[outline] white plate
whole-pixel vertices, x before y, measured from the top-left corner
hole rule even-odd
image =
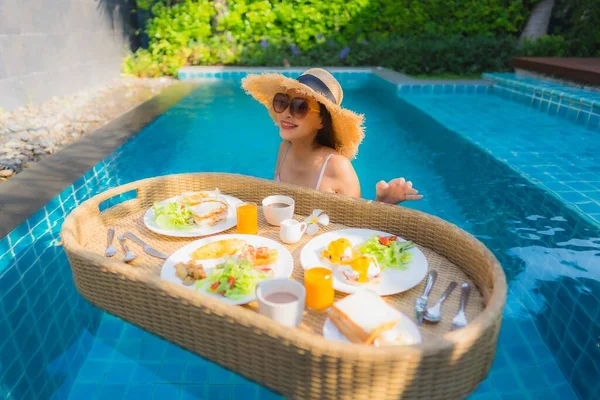
[[[299,258],[304,269],[316,266],[325,266],[334,270],[334,289],[349,294],[354,293],[364,288],[372,290],[382,296],[392,295],[406,291],[419,284],[426,276],[428,269],[428,263],[423,253],[416,247],[406,250],[412,254],[412,260],[407,266],[406,270],[387,268],[381,272],[380,281],[375,284],[352,285],[345,280],[337,267],[320,257],[322,250],[326,249],[330,242],[340,238],[347,238],[353,246],[357,246],[376,234],[382,236],[391,236],[388,233],[365,229],[344,229],[323,234],[312,239],[303,248]],[[399,242],[405,240],[398,237]]]
[[[222,232],[236,226],[237,225],[236,206],[243,202],[239,199],[231,196],[221,194],[220,198],[226,201],[229,205],[227,218],[224,220],[219,222],[213,226],[205,226],[203,227],[197,226],[189,230],[172,230],[160,228],[155,221],[155,214],[153,208],[148,209],[144,216],[144,224],[152,231],[159,234],[175,237],[199,237]],[[160,205],[178,200],[181,196],[176,196],[160,202],[159,203]]]
[[[395,310],[398,314],[399,322],[393,329],[410,337],[412,342],[411,344],[419,344],[422,340],[419,330],[415,323],[412,322],[409,317],[397,310]],[[341,332],[329,318],[327,318],[323,327],[323,335],[326,339],[331,340],[347,342],[350,342]]]
[[[191,253],[203,245],[214,242],[227,239],[240,239],[256,247],[265,246],[278,251],[279,256],[277,262],[271,265],[273,272],[272,278],[290,277],[293,271],[294,264],[292,255],[284,246],[279,243],[267,238],[251,235],[229,234],[227,235],[220,235],[197,240],[183,247],[174,253],[165,261],[161,270],[161,278],[192,290],[202,290],[206,294],[217,298],[234,305],[249,303],[255,299],[255,293],[252,293],[245,297],[235,300],[230,299],[204,290],[206,288],[196,289],[195,285],[187,286],[183,284],[181,279],[176,276],[175,265],[180,262],[188,262],[191,258]],[[207,273],[217,265],[224,261],[226,257],[217,259],[200,261]]]

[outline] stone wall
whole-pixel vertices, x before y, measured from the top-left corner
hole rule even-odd
[[[132,46],[135,16],[131,11],[135,0],[0,0],[0,107],[7,111],[29,103],[37,103],[52,97],[69,94],[87,88],[103,84],[119,76],[122,57]]]

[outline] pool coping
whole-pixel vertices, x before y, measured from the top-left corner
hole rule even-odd
[[[237,72],[252,73],[300,73],[305,71],[310,68],[323,68],[333,73],[370,73],[395,85],[420,84],[429,84],[433,85],[450,84],[466,84],[491,85],[492,83],[487,79],[482,78],[480,79],[418,79],[391,69],[379,66],[349,67],[332,67],[324,66],[302,67],[246,67],[224,66],[189,66],[178,69],[179,80],[192,82],[206,80],[206,77],[197,78],[187,77],[195,73],[233,73]]]
[[[169,87],[153,98],[128,111],[70,145],[37,163],[0,185],[0,238],[6,236],[78,179],[127,141],[138,133],[147,125],[192,91],[203,79],[193,79],[187,78],[174,85]],[[417,79],[391,69],[377,66],[355,67],[325,67],[324,68],[334,73],[370,73],[396,86],[416,84],[468,84],[490,85],[489,80],[473,80]],[[179,73],[204,72],[285,73],[303,72],[310,67],[256,67],[194,66],[180,68]]]
[[[125,142],[137,134],[147,125],[192,91],[197,86],[189,82],[181,82],[167,88],[158,95],[126,112],[56,153],[42,160],[0,185],[0,238],[4,237],[73,183],[98,163],[102,161]]]

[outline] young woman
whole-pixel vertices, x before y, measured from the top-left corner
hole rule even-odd
[[[282,141],[279,150],[274,179],[278,181],[355,197],[361,197],[359,179],[351,163],[364,136],[362,125],[364,120],[363,116],[340,107],[343,95],[340,83],[328,72],[319,68],[306,71],[297,80],[278,74],[250,75],[243,80],[242,85],[245,90],[268,109],[271,116],[278,126]],[[416,200],[423,197],[412,186],[411,182],[399,177],[389,182],[381,181],[376,185],[376,201],[394,204],[407,200]]]

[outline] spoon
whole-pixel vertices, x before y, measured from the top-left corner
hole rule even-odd
[[[124,252],[126,253],[123,259],[124,262],[129,263],[133,261],[136,257],[134,253],[130,251],[126,243],[126,238],[122,235],[120,235],[118,239],[122,247]]]
[[[424,320],[431,323],[438,323],[441,319],[441,306],[442,304],[455,288],[458,284],[454,281],[449,284],[449,285],[443,293],[440,298],[437,302],[433,307],[427,309],[425,313]]]

